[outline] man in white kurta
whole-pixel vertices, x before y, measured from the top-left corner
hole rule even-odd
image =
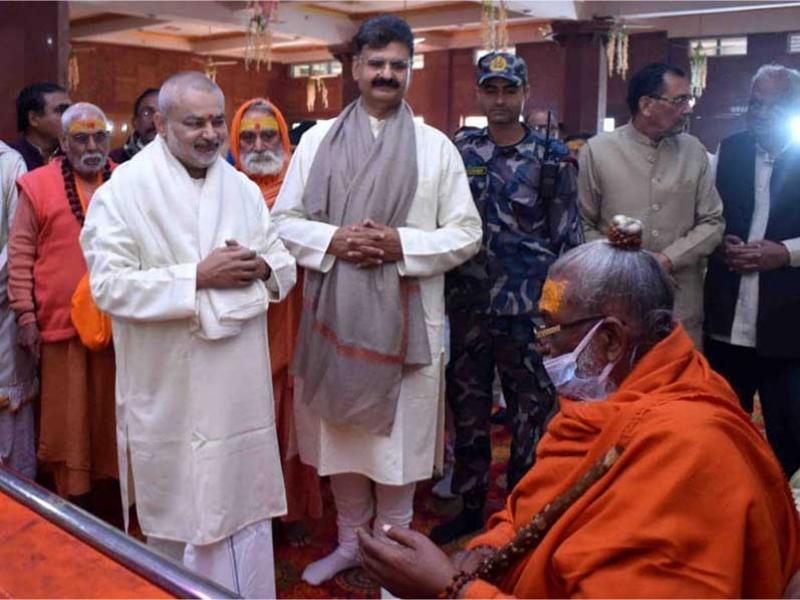
[[[7,288],[8,278],[8,243],[10,230],[17,204],[18,195],[16,180],[27,172],[22,156],[0,141],[0,463],[13,469],[23,476],[33,479],[36,474],[36,456],[34,440],[34,414],[32,402],[37,393],[36,363],[32,355],[18,344],[15,314],[10,308]]]
[[[96,305],[112,317],[117,364],[117,418],[120,471],[124,502],[135,499],[140,525],[150,542],[194,570],[246,597],[275,597],[270,518],[285,514],[285,498],[275,430],[265,310],[268,304],[283,299],[295,282],[295,262],[279,239],[257,186],[219,157],[218,151],[226,136],[223,92],[201,73],[183,73],[170,78],[161,88],[157,121],[159,136],[118,171],[94,196],[81,237]],[[128,467],[132,476],[133,490],[126,489]]]
[[[414,133],[408,159],[416,173],[415,188],[404,224],[396,227],[375,226],[384,237],[371,248],[362,248],[360,235],[368,229],[359,225],[338,226],[310,216],[309,203],[304,201],[313,182],[314,166],[327,135],[345,118],[364,120],[343,133],[355,137],[352,130],[367,123],[376,144],[394,145],[396,137],[380,138],[398,114],[408,109],[401,101],[408,82],[413,41],[408,25],[395,17],[383,16],[365,21],[355,39],[359,54],[354,74],[363,95],[335,121],[322,122],[304,134],[292,160],[272,214],[282,239],[302,267],[328,277],[338,261],[347,261],[365,270],[390,265],[403,280],[418,285],[430,358],[424,366],[403,367],[391,430],[378,433],[369,430],[370,423],[357,425],[322,417],[313,405],[304,402],[303,387],[316,384],[313,372],[302,376],[295,367],[298,389],[295,405],[300,459],[317,468],[320,475],[329,475],[337,509],[338,548],[328,556],[308,566],[302,577],[314,586],[357,563],[356,529],[366,527],[374,515],[374,534],[381,536],[387,526],[409,527],[412,518],[414,483],[432,476],[437,426],[444,321],[443,274],[476,254],[482,235],[480,218],[472,202],[463,163],[457,151],[443,133],[406,117],[403,134]],[[391,174],[387,171],[367,174],[379,180],[372,193],[388,197]],[[321,389],[318,394],[332,398],[343,394],[342,389]],[[299,336],[296,359],[310,340]],[[379,323],[365,323],[364,329],[379,329]],[[303,298],[310,299],[307,280]],[[332,212],[339,210],[331,197]],[[408,33],[398,38],[398,30]],[[339,359],[345,360],[346,348]]]

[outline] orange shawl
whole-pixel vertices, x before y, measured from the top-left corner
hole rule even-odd
[[[561,399],[561,409],[539,445],[536,464],[511,493],[504,510],[490,517],[486,532],[471,541],[470,546],[504,544],[545,505],[565,490],[614,444],[625,447],[617,463],[559,518],[537,548],[513,566],[496,587],[484,581],[475,581],[464,590],[467,598],[490,598],[510,594],[519,597],[779,597],[800,563],[800,523],[784,476],[768,444],[741,409],[729,385],[708,366],[681,326],[644,356],[616,393],[603,402],[589,403]]]
[[[282,520],[289,522],[300,520],[308,517],[316,519],[322,517],[322,500],[319,482],[315,469],[301,462],[296,448],[293,403],[294,385],[288,369],[293,356],[302,309],[303,274],[298,267],[297,280],[294,288],[282,302],[270,305],[268,311],[268,337],[276,417],[276,423],[287,498],[287,514]],[[248,175],[260,188],[269,209],[273,207],[278,195],[291,157],[291,146],[284,117],[276,106],[263,98],[254,98],[244,103],[237,111],[231,124],[231,151],[237,169],[241,170],[239,143],[239,127],[244,114],[258,100],[269,105],[278,123],[284,152],[284,162],[280,174],[261,177]]]
[[[296,336],[302,309],[302,275],[298,270],[298,279],[294,289],[280,304],[270,304],[268,322],[270,357],[273,378],[279,376],[283,370],[287,369],[293,356]],[[280,174],[265,176],[247,176],[259,185],[267,205],[271,209],[280,190],[291,156],[291,146],[288,134],[288,128],[282,113],[274,104],[263,98],[254,98],[243,103],[236,112],[231,125],[231,151],[237,169],[241,171],[239,128],[244,114],[255,102],[263,102],[269,106],[278,123],[284,154],[284,162]]]

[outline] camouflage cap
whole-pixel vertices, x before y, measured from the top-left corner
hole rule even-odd
[[[481,85],[487,80],[491,78],[501,78],[509,81],[517,85],[527,85],[528,77],[526,62],[520,57],[504,52],[493,51],[482,57],[478,62],[476,70],[477,80],[477,84]]]

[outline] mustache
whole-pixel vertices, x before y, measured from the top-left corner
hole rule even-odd
[[[387,79],[381,77],[375,78],[372,83],[372,87],[387,87],[395,89],[398,89],[400,86],[399,82],[394,79]]]
[[[92,153],[87,153],[80,157],[79,161],[82,165],[91,160],[98,160],[102,161],[106,156],[101,152],[90,152]]]
[[[275,152],[267,150],[268,151],[260,151],[262,152],[252,151],[249,155],[250,159],[256,161],[264,161],[264,162],[272,160],[283,160],[283,152]]]

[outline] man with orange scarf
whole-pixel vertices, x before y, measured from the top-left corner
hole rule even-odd
[[[314,468],[301,462],[297,449],[293,404],[294,384],[288,370],[294,349],[302,307],[302,272],[298,269],[298,282],[287,298],[269,307],[269,344],[278,438],[287,498],[287,514],[281,519],[287,526],[285,533],[292,545],[302,545],[308,541],[308,534],[302,524],[304,518],[319,519],[322,514],[322,501],[318,476]],[[267,205],[271,209],[278,195],[291,155],[291,145],[285,120],[279,109],[264,98],[254,98],[241,105],[234,116],[231,127],[231,151],[237,168],[259,185]]]
[[[735,394],[723,378],[713,371],[673,316],[674,292],[671,282],[652,254],[641,251],[641,222],[615,217],[607,241],[597,241],[571,250],[551,266],[539,306],[546,325],[538,334],[549,352],[546,367],[560,395],[560,410],[537,449],[537,462],[513,490],[504,509],[490,518],[486,532],[471,541],[468,551],[449,558],[422,534],[392,528],[387,536],[400,544],[393,547],[360,533],[362,562],[384,587],[402,597],[606,597],[781,597],[800,564],[800,524],[785,478],[767,442],[739,406]]]
[[[38,458],[53,475],[57,492],[64,497],[84,495],[90,492],[92,479],[117,478],[115,418],[115,361],[111,346],[91,352],[81,341],[71,316],[71,305],[74,292],[87,270],[78,239],[89,202],[96,189],[108,178],[114,165],[109,159],[109,131],[106,116],[96,105],[77,102],[62,114],[61,147],[65,155],[21,177],[17,183],[20,191],[19,202],[9,240],[9,299],[17,318],[19,343],[41,366],[41,405]]]

